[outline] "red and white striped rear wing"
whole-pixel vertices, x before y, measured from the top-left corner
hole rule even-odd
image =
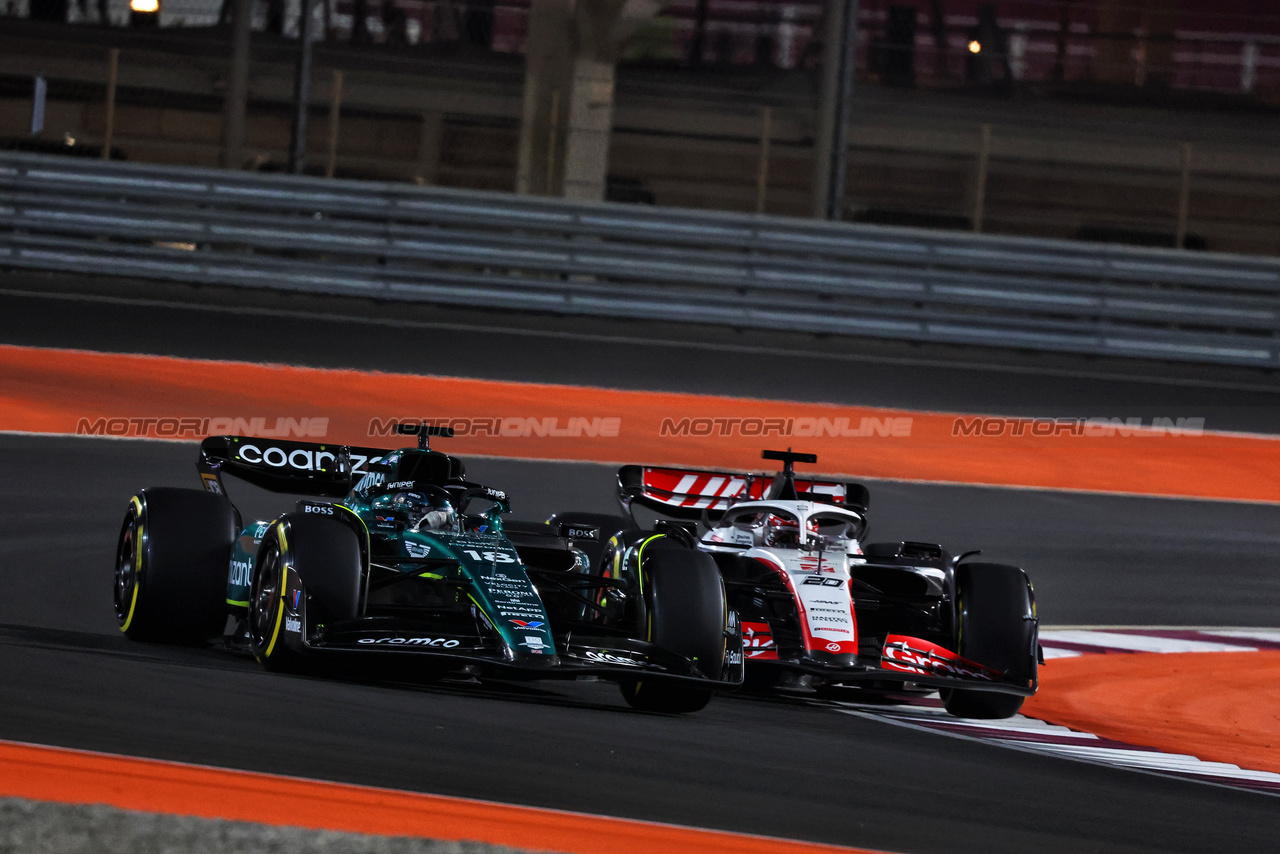
[[[623,507],[629,509],[633,502],[664,515],[676,518],[698,520],[705,513],[711,518],[717,518],[737,502],[764,499],[774,476],[766,474],[754,474],[627,465],[618,470],[618,494]],[[795,487],[799,499],[849,507],[865,512],[869,496],[864,486],[854,483],[796,478]]]

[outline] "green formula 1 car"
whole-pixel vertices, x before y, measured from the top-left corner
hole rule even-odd
[[[115,571],[115,607],[120,629],[132,639],[168,642],[205,642],[218,636],[231,649],[247,652],[271,670],[355,655],[380,655],[484,676],[562,678],[590,675],[616,680],[630,706],[649,711],[688,712],[703,708],[717,689],[735,687],[743,681],[741,631],[714,564],[656,534],[638,543],[609,576],[598,571],[601,529],[586,516],[541,523],[503,521],[511,506],[505,492],[466,481],[462,460],[429,448],[427,437],[451,431],[411,423],[401,432],[417,432],[418,446],[393,451],[241,437],[210,437],[202,443],[197,465],[205,489],[147,488],[132,497],[120,534]],[[243,524],[223,485],[224,473],[273,491],[308,497],[274,519]]]

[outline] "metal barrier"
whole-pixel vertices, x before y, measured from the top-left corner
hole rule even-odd
[[[889,338],[1272,367],[1280,366],[1280,260],[821,222],[797,219],[621,205],[400,185],[133,164],[0,152],[0,266],[421,301]]]

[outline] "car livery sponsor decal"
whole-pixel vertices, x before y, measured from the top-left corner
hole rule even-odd
[[[578,525],[564,523],[559,526],[559,536],[566,539],[589,540],[600,540],[600,529],[598,526]]]
[[[286,632],[297,633],[301,633],[301,621],[295,618],[286,618],[284,627]]]
[[[454,639],[423,637],[382,637],[380,638],[360,638],[357,642],[361,644],[377,644],[400,645],[452,648],[458,647],[461,641]]]
[[[754,541],[750,532],[733,527],[714,528],[704,541],[711,543],[723,543],[748,546],[752,545]]]
[[[230,563],[230,569],[228,581],[231,586],[240,587],[247,586],[250,582],[250,578],[252,567],[252,562],[248,560],[232,560]]]
[[[424,558],[428,557],[431,551],[431,547],[427,545],[407,540],[402,540],[404,546],[409,557],[416,558]]]
[[[301,600],[302,593],[301,589],[295,589],[291,591],[289,598],[290,606],[293,610],[298,610]]]
[[[242,443],[236,436],[234,450],[234,459],[256,466],[290,470],[295,473],[302,472],[335,474],[338,470],[338,451],[342,450],[341,446],[321,444],[280,442],[272,443],[259,441]],[[348,449],[352,475],[367,475],[367,465],[382,461],[384,455],[374,449],[352,447]],[[379,483],[386,478],[380,474],[375,482]]]
[[[547,623],[547,616],[542,601],[520,562],[516,551],[498,537],[481,537],[464,535],[452,538],[449,544],[454,553],[469,567],[473,577],[492,607],[492,615],[518,633],[510,642],[533,653],[542,654],[554,654],[555,648]]]
[[[843,582],[837,585],[816,585],[808,583],[809,579],[820,578],[824,581],[835,580],[822,576],[812,575],[805,577],[805,582],[793,587],[800,606],[803,632],[806,648],[837,654],[858,654],[858,636],[852,601],[847,588]]]
[[[775,551],[757,548],[746,551],[744,556],[754,559],[773,570],[788,588],[795,598],[804,646],[806,651],[858,655],[858,634],[852,599],[848,587],[848,580],[843,573],[828,576],[804,565],[810,562],[816,567],[817,559],[791,550]]]
[[[532,652],[539,654],[545,654],[551,647],[541,635],[524,635],[522,640],[518,645],[528,648]]]
[[[631,666],[635,667],[642,666],[643,663],[623,654],[619,654],[607,651],[589,650],[584,653],[584,657],[588,660],[596,663],[625,666]]]
[[[508,610],[524,612],[511,614],[512,617],[524,619],[527,615],[535,619],[545,619],[542,602],[534,591],[530,580],[512,572],[496,572],[489,574],[477,574],[476,578],[495,605],[506,606]]]
[[[354,488],[357,492],[365,493],[372,488],[386,482],[386,475],[381,472],[371,472],[364,475],[356,484]]]
[[[748,660],[779,660],[769,624],[765,622],[755,622],[743,621],[741,624],[744,653]]]
[[[261,446],[251,443],[244,443],[237,446],[235,457],[244,462],[256,465],[264,465],[276,468],[287,468],[306,472],[333,471],[337,456],[330,451],[310,448],[285,448],[274,446]]]
[[[988,681],[999,679],[1001,673],[964,658],[956,653],[923,639],[891,634],[886,637],[882,653],[881,665],[884,669],[902,672],[918,673],[925,675],[954,677]]]

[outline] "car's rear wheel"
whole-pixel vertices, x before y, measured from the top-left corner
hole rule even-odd
[[[640,568],[647,612],[645,632],[649,642],[692,660],[706,679],[718,679],[722,673],[726,650],[725,625],[727,609],[723,584],[713,559],[708,554],[655,541],[643,552]],[[626,680],[620,686],[624,698],[630,706],[639,710],[672,713],[695,712],[705,707],[713,695],[713,690],[684,683],[650,679]]]
[[[1025,573],[1017,567],[996,564],[974,563],[960,565],[956,571],[957,623],[957,651],[963,657],[1004,673],[1003,680],[1027,687],[1033,686],[1036,675],[1036,628],[1034,600]],[[945,689],[941,692],[945,710],[957,717],[988,719],[1008,718],[1017,713],[1024,701],[1024,696],[963,689]]]
[[[299,601],[305,598],[309,623],[351,619],[358,616],[362,581],[362,562],[358,539],[354,531],[342,523],[326,518],[285,516],[273,523],[260,544],[251,587],[248,621],[251,648],[257,660],[270,670],[289,670],[301,665],[301,657],[286,638],[286,598],[290,585],[289,571],[293,570],[298,581]]]
[[[231,551],[237,531],[234,510],[226,497],[198,490],[171,488],[146,488],[132,498],[118,540],[114,580],[114,602],[118,626],[130,639],[175,643],[198,643],[221,633],[227,620],[226,587]]]

